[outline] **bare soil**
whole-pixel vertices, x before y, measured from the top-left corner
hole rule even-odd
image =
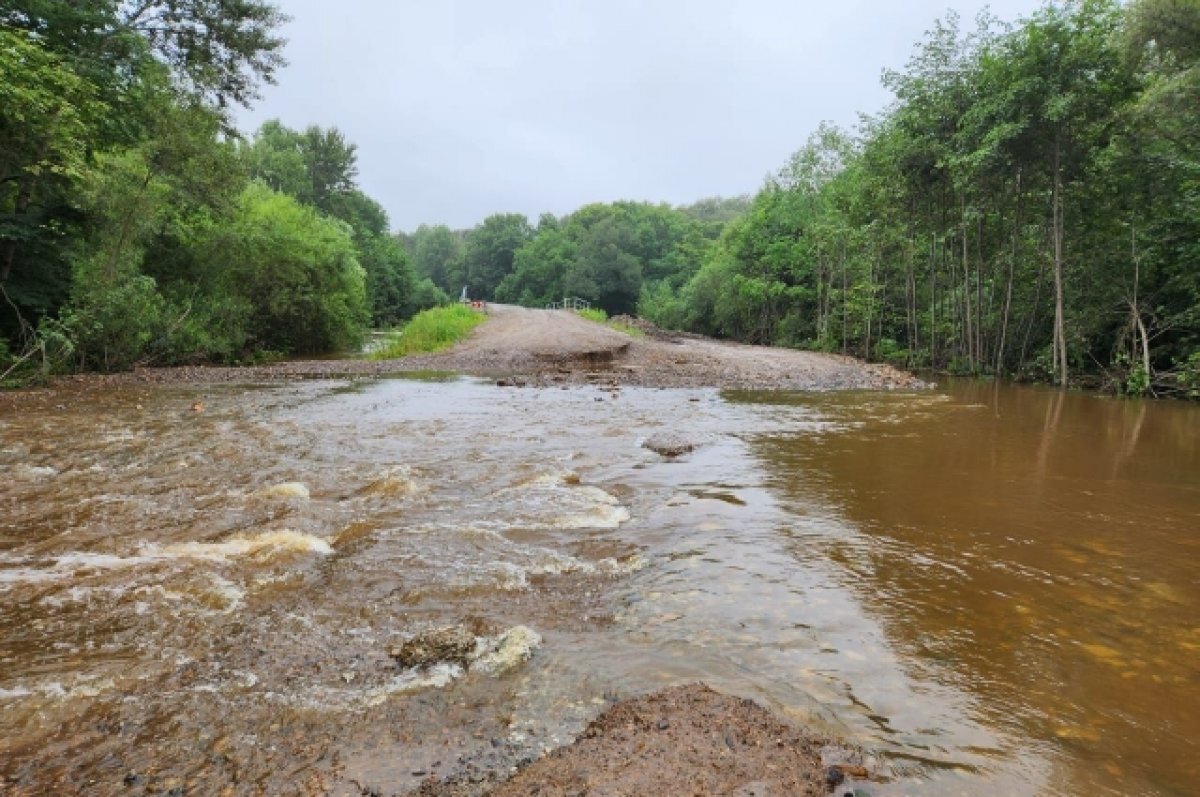
[[[503,305],[488,305],[488,321],[476,328],[467,340],[444,352],[378,361],[360,359],[300,360],[262,366],[145,368],[122,374],[69,377],[59,383],[159,383],[267,381],[294,378],[375,376],[426,371],[446,371],[501,378],[508,385],[538,385],[596,383],[658,387],[705,387],[811,391],[857,389],[906,389],[926,387],[917,377],[887,365],[871,364],[846,356],[726,342],[694,335],[662,331],[645,322],[637,323],[646,336],[634,337],[566,311],[537,310]]]
[[[733,797],[796,797],[824,795],[842,779],[821,764],[822,741],[783,721],[750,700],[723,695],[699,683],[666,689],[617,703],[594,720],[573,743],[519,768],[509,779],[498,782],[467,771],[445,779],[429,778],[409,797],[525,797],[532,794],[541,797],[621,797],[637,795],[727,795]]]

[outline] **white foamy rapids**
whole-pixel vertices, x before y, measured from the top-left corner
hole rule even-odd
[[[44,560],[38,560],[41,566],[19,567],[5,566],[32,561],[27,557],[0,557],[0,586],[23,583],[34,583],[54,581],[68,578],[87,571],[102,571],[134,566],[155,561],[153,557],[134,556],[130,557],[82,552],[71,552]]]
[[[494,581],[496,588],[506,592],[528,588],[530,576],[573,574],[578,573],[584,574],[627,575],[644,569],[649,563],[639,553],[619,558],[609,557],[593,562],[543,547],[512,542],[498,532],[487,528],[472,527],[459,531],[496,543],[495,559],[480,570],[472,569],[468,571],[468,579],[473,583],[479,583],[471,576],[481,572]]]
[[[495,637],[481,637],[477,639],[476,648],[471,660],[470,666],[472,670],[478,670],[494,676],[498,676],[529,660],[542,642],[542,637],[535,631],[523,625],[517,625]]]
[[[0,700],[12,701],[39,698],[56,701],[65,701],[81,698],[92,698],[114,688],[115,684],[111,679],[102,679],[96,676],[81,676],[74,684],[66,685],[59,681],[53,681],[29,685],[17,685],[11,688],[0,688]]]
[[[528,661],[543,642],[539,633],[525,626],[519,624],[495,636],[477,637],[475,647],[465,667],[453,662],[437,662],[428,667],[404,669],[382,685],[360,689],[328,687],[311,688],[295,695],[267,694],[267,698],[312,708],[336,711],[374,707],[386,702],[391,697],[429,688],[443,688],[462,677],[469,671],[499,677]]]
[[[382,497],[403,497],[413,495],[421,491],[418,483],[412,478],[413,470],[407,466],[394,466],[383,471],[377,477],[362,488],[358,490],[358,495]]]
[[[236,537],[220,542],[207,543],[193,542],[176,544],[160,549],[162,556],[170,558],[197,558],[221,560],[245,556],[261,557],[286,552],[331,554],[333,549],[329,542],[313,535],[287,530],[266,532],[248,537]]]
[[[12,474],[16,479],[24,481],[43,481],[51,479],[57,476],[59,472],[56,468],[48,466],[34,466],[23,463],[19,463],[12,469]]]
[[[305,484],[298,482],[286,482],[258,489],[253,493],[254,497],[276,499],[295,499],[306,500],[310,498],[309,488]]]
[[[241,608],[245,597],[245,591],[231,582],[215,574],[209,574],[204,582],[197,584],[185,584],[169,589],[159,584],[140,587],[134,593],[149,600],[156,599],[169,602],[175,606],[184,605],[208,614],[229,614]],[[139,603],[139,609],[144,606],[147,612],[150,608],[147,604]]]
[[[366,706],[380,705],[392,696],[427,688],[443,688],[464,675],[464,669],[456,663],[440,662],[425,670],[407,669],[382,686],[376,687],[361,691],[358,702]]]
[[[565,471],[539,475],[509,488],[502,489],[493,495],[501,511],[510,504],[516,504],[522,515],[522,525],[567,529],[597,528],[612,529],[629,520],[631,515],[616,497],[595,486],[581,485],[577,473]]]
[[[629,556],[620,558],[607,557],[597,562],[595,567],[598,572],[614,575],[626,575],[638,572],[649,566],[649,561],[640,554],[635,553]]]
[[[329,542],[313,535],[281,529],[250,536],[241,536],[218,542],[192,542],[161,546],[150,544],[145,546],[139,554],[128,556],[83,552],[68,552],[40,562],[40,566],[5,567],[5,565],[23,565],[31,561],[28,557],[6,557],[0,554],[0,586],[19,583],[33,583],[59,580],[87,573],[145,566],[187,559],[222,561],[243,557],[268,558],[287,553],[313,553],[321,555],[331,554],[333,549]]]

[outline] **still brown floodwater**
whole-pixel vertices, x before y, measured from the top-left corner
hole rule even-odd
[[[871,749],[892,780],[867,786],[873,795],[1195,794],[1200,770],[1200,408],[965,382],[927,393],[734,394],[689,390],[515,390],[467,379],[96,389],[27,396],[0,414],[0,793],[359,793],[363,786],[396,792],[501,743],[534,753],[568,739],[612,697],[700,678]],[[477,661],[401,671],[386,651],[423,628],[467,621],[480,633]],[[704,443],[693,455],[670,463],[639,446],[645,436],[667,429]]]

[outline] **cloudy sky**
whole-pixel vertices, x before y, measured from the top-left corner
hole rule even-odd
[[[246,131],[273,117],[292,127],[338,126],[358,148],[361,187],[385,206],[396,230],[411,230],[423,222],[470,228],[492,212],[567,213],[587,202],[630,199],[683,204],[706,196],[752,193],[824,119],[852,127],[861,112],[876,113],[890,101],[879,80],[883,68],[901,68],[925,30],[951,6],[969,21],[986,5],[1005,21],[1028,15],[1040,4],[1037,0],[736,0],[641,1],[625,0],[419,0],[276,0],[292,20],[286,27],[288,67],[239,122]]]

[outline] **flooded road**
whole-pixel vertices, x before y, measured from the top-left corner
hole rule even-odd
[[[514,390],[467,378],[131,388],[35,395],[0,415],[0,783],[12,794],[234,794],[398,792],[503,745],[529,756],[568,740],[613,697],[700,679],[873,750],[891,782],[870,784],[871,794],[1189,794],[1200,770],[1200,408],[962,382],[937,392],[800,394],[593,388]],[[471,628],[477,643],[469,659],[406,670],[388,652],[422,631],[454,623]],[[696,452],[669,462],[639,444],[664,429],[701,443]]]

